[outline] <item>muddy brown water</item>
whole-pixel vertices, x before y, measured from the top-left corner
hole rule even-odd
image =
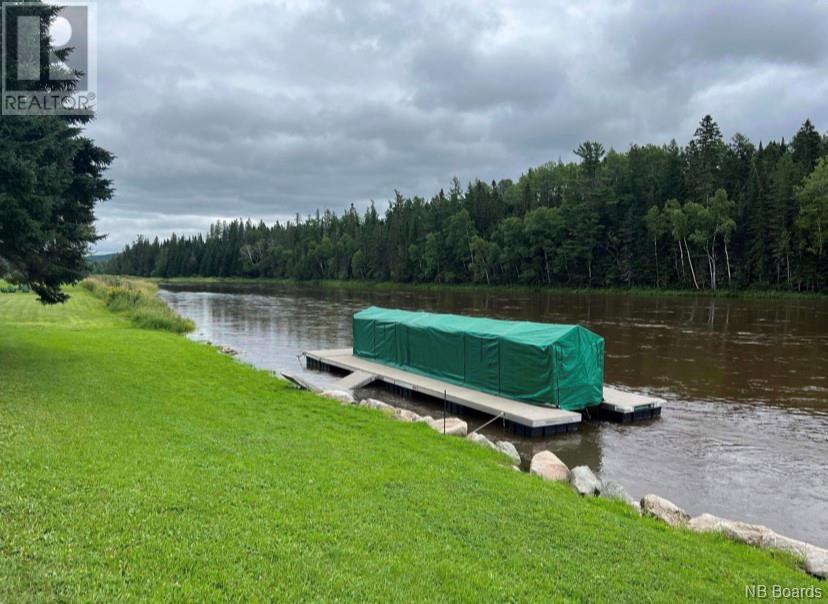
[[[194,339],[229,345],[241,351],[240,359],[267,370],[289,370],[323,386],[339,378],[300,367],[300,351],[351,346],[351,313],[370,305],[534,321],[583,324],[606,339],[605,383],[655,394],[666,399],[661,419],[630,425],[587,421],[578,432],[545,439],[520,439],[504,433],[497,423],[482,431],[490,436],[514,441],[526,464],[534,452],[549,448],[571,466],[586,464],[603,477],[618,480],[635,498],[653,492],[668,498],[695,514],[703,512],[766,525],[786,535],[828,547],[828,300],[787,300],[719,299],[527,292],[440,291],[364,291],[326,287],[253,284],[165,285],[160,295],[178,312],[196,321]],[[433,401],[395,397],[385,390],[371,388],[360,392],[434,417],[442,414],[442,405]],[[467,418],[473,428],[489,418],[473,415]]]

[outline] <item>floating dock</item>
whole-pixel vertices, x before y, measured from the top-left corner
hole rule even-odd
[[[604,400],[599,409],[598,417],[622,423],[629,423],[657,418],[661,415],[663,400],[632,392],[624,391],[604,386],[603,395]]]
[[[489,415],[503,418],[508,429],[522,436],[537,437],[575,431],[582,420],[581,413],[555,408],[528,404],[442,381],[367,360],[353,355],[352,348],[304,352],[308,369],[345,372],[349,374],[337,383],[334,388],[352,390],[378,381],[404,393],[419,393],[445,402],[449,412],[458,412],[464,409],[471,409]],[[659,416],[661,408],[661,400],[605,387],[600,415],[618,421],[624,422]]]

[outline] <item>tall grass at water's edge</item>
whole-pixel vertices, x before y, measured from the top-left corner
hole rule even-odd
[[[192,320],[179,316],[163,301],[156,297],[158,288],[155,284],[148,281],[110,276],[88,277],[81,285],[96,297],[104,300],[106,307],[113,312],[123,313],[129,317],[133,325],[140,328],[161,330],[181,334],[193,331],[195,326]]]

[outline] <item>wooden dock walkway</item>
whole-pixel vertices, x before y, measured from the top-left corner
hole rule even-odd
[[[582,418],[580,413],[555,408],[529,404],[486,393],[367,360],[353,355],[351,348],[304,352],[308,369],[329,370],[333,369],[347,371],[351,373],[335,384],[334,388],[351,390],[379,381],[404,391],[418,393],[446,402],[451,406],[471,409],[493,416],[502,416],[510,429],[524,436],[543,436],[576,430]],[[606,387],[600,415],[611,419],[624,422],[659,416],[661,408],[661,400]]]
[[[380,381],[399,388],[424,395],[456,405],[494,416],[502,415],[505,421],[520,432],[530,432],[534,435],[551,434],[575,430],[582,419],[580,414],[555,408],[532,405],[489,394],[369,361],[353,355],[349,348],[330,350],[304,352],[309,368],[326,369],[326,366],[359,373],[365,376],[373,376],[373,381]],[[340,386],[347,387],[350,375],[339,382]]]

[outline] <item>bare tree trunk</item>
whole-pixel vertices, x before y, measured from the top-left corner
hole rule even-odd
[[[714,233],[709,249],[708,255],[711,271],[711,286],[714,291],[717,290],[717,266],[716,243],[716,234]]]
[[[687,256],[695,288],[700,289],[697,281],[693,264],[689,249],[689,247],[685,237],[684,242],[685,248],[687,252]]]
[[[551,284],[550,268],[549,266],[548,253],[546,249],[544,249],[545,268],[546,272],[547,280],[547,284]]]
[[[718,286],[717,258],[714,251],[711,257],[711,261],[713,272],[713,289],[716,290]]]
[[[715,246],[715,238],[714,236],[713,259],[714,271],[714,275],[716,283],[716,287],[718,288],[718,255]]]
[[[790,287],[791,283],[791,279],[790,260],[790,254],[786,252],[786,261],[787,279],[789,287]]]
[[[728,278],[728,286],[730,289],[731,285],[731,270],[729,260],[729,255],[726,240],[724,243],[724,248],[726,259],[727,272]]]
[[[715,251],[711,248],[706,248],[705,250],[708,260],[710,277],[711,289],[715,291],[717,289],[716,262]]]
[[[711,257],[707,247],[705,245],[704,252],[705,250],[706,261],[708,262],[708,266],[709,282],[711,286],[711,289],[715,289],[711,259]]]

